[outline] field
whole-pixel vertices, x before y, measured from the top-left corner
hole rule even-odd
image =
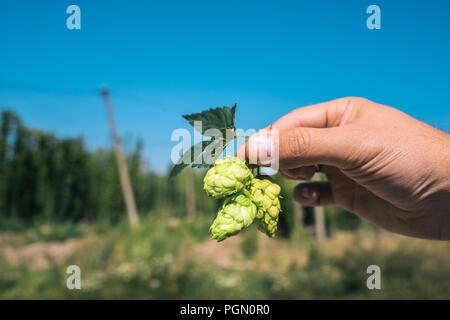
[[[298,229],[289,240],[270,239],[253,229],[220,243],[208,239],[207,233],[211,218],[200,217],[191,219],[168,217],[160,213],[150,213],[141,220],[139,227],[130,228],[125,220],[114,227],[107,223],[85,224],[37,224],[16,232],[4,231],[0,234],[0,299],[231,299],[448,299],[450,295],[450,243],[427,241],[399,236],[367,226],[351,232],[337,231],[331,239],[319,244],[309,231]],[[81,267],[81,290],[69,290],[66,286],[66,267],[73,264]],[[377,264],[381,269],[381,290],[369,290],[366,285],[368,265]]]
[[[378,229],[352,214],[336,207],[326,207],[323,219],[317,219],[313,209],[296,205],[292,197],[292,191],[297,182],[285,180],[278,175],[271,177],[282,187],[281,212],[277,239],[270,239],[252,228],[240,235],[218,243],[209,239],[208,229],[221,203],[206,196],[203,187],[204,170],[186,170],[175,178],[152,171],[141,154],[142,144],[138,141],[128,149],[127,162],[141,223],[132,228],[128,222],[113,151],[109,149],[88,150],[82,138],[59,138],[52,133],[27,128],[14,111],[2,111],[0,130],[0,299],[164,299],[354,299],[446,299],[450,298],[450,242],[427,241],[398,236]],[[369,290],[366,285],[367,269],[371,264],[381,267],[381,290]],[[68,265],[78,265],[81,270],[81,290],[69,290],[66,285]],[[329,235],[327,241],[318,241],[313,231],[317,225]]]

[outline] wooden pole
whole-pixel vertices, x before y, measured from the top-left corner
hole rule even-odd
[[[325,225],[325,220],[324,207],[314,207],[315,219],[315,231],[317,239],[319,242],[323,242],[327,237]]]
[[[316,206],[318,207],[314,207],[315,225],[315,232],[318,242],[322,242],[327,239],[326,229],[325,222],[325,216],[324,207],[322,206]],[[320,174],[316,174],[313,178],[313,180],[322,180]]]
[[[295,219],[295,223],[297,227],[302,228],[304,227],[303,222],[303,209],[301,205],[295,200],[293,200],[294,215]]]
[[[195,189],[194,178],[192,170],[190,168],[186,168],[185,173],[185,182],[186,204],[186,215],[188,218],[192,218],[194,216],[195,212]]]
[[[128,172],[126,161],[122,149],[121,140],[118,134],[117,126],[114,115],[112,103],[110,98],[109,91],[107,87],[102,87],[101,93],[106,110],[109,124],[114,144],[114,147],[121,184],[123,194],[126,206],[128,217],[131,225],[135,225],[139,222],[139,217],[137,212],[132,189],[129,177]]]

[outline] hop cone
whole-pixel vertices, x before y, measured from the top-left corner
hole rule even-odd
[[[208,195],[217,199],[234,194],[249,186],[253,177],[251,172],[242,160],[236,157],[227,156],[221,159],[216,160],[213,167],[208,171],[204,179],[204,189]]]
[[[257,211],[257,207],[248,197],[243,194],[237,194],[226,199],[221,209],[218,213],[216,218],[210,228],[211,238],[221,241],[237,233],[243,229],[251,225],[255,218]]]
[[[280,190],[281,192],[280,186],[268,180],[253,179],[252,184],[251,193],[253,202],[258,206],[258,209],[256,217],[257,219],[256,223],[259,230],[265,233],[270,237],[274,237],[276,233],[279,214],[281,210],[279,198]]]

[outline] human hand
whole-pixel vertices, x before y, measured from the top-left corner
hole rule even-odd
[[[294,198],[304,206],[336,205],[356,214],[387,230],[410,236],[431,239],[450,240],[450,135],[436,129],[407,115],[399,110],[360,98],[350,97],[296,109],[275,122],[270,128],[279,130],[278,147],[280,173],[286,178],[309,180],[318,169],[327,175],[328,182],[311,182],[299,184],[294,191]],[[257,154],[259,165],[270,165],[261,159],[274,154],[272,141],[266,141],[272,137],[256,133],[238,151],[239,157],[248,159],[250,154]]]

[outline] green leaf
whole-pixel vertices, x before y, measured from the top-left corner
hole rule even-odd
[[[178,164],[177,162],[172,168],[169,174],[169,178],[175,177],[176,176],[184,169],[188,166],[190,165],[182,163]]]
[[[195,121],[201,121],[202,123],[201,133],[205,136],[205,132],[209,129],[217,129],[221,131],[225,131],[227,129],[235,129],[235,112],[237,104],[235,104],[232,108],[225,106],[221,108],[216,108],[207,110],[197,113],[182,116],[193,126]]]
[[[213,162],[219,158],[230,142],[231,142],[236,138],[235,133],[233,136],[228,138],[228,139],[219,138],[215,138],[213,142],[207,146],[204,150],[203,157],[205,157],[205,153],[208,149],[212,149],[213,151],[211,154],[211,163],[193,164],[192,165],[193,169],[194,167],[201,168],[210,168],[213,166]]]
[[[205,136],[210,136],[211,139],[197,143],[197,145],[201,144],[201,152],[198,154],[194,154],[195,150],[195,146],[191,147],[179,160],[171,170],[168,177],[173,177],[177,175],[190,164],[194,168],[210,168],[214,164],[204,163],[205,150],[207,147],[215,150],[211,160],[212,162],[218,158],[223,152],[227,145],[236,138],[235,125],[235,112],[237,105],[235,104],[232,108],[226,107],[218,108],[206,110],[202,112],[183,116],[194,127],[194,121],[202,121],[202,128],[201,133]],[[220,130],[221,134],[211,134],[205,135],[205,132],[209,129],[216,129]]]
[[[226,141],[221,137],[216,137],[215,139],[214,137],[212,143],[207,146],[204,151],[203,158],[205,158],[206,152],[207,150],[209,156],[210,150],[212,151],[210,155],[212,159],[208,159],[210,163],[205,163],[206,166],[211,165],[213,165],[214,161],[221,155],[226,146]]]
[[[193,168],[208,169],[214,166],[212,165],[214,164],[208,164],[204,163],[198,164],[193,163],[191,166]]]
[[[204,151],[206,147],[214,141],[215,140],[205,140],[207,141],[202,141],[193,146],[186,152],[182,155],[182,156],[171,170],[169,174],[169,177],[174,177],[177,175],[184,169],[194,162],[199,162],[196,160],[201,159],[203,151]],[[197,145],[201,145],[201,150],[202,151],[197,154],[195,154],[195,150]]]

